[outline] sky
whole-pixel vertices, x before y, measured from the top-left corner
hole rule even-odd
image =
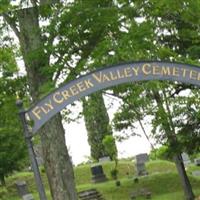
[[[87,141],[87,134],[83,118],[82,118],[77,121],[79,122],[64,123],[65,133],[66,143],[74,165],[76,165],[87,161],[89,156],[90,156],[90,148]],[[140,136],[131,136],[129,139],[122,142],[117,142],[118,156],[119,158],[123,158],[132,157],[138,154],[143,153],[149,153],[151,148],[149,143],[145,137],[142,133],[142,131],[139,126],[140,125],[136,123],[137,130],[135,130],[136,133],[141,134],[141,138]],[[114,114],[118,108],[120,104],[120,102],[104,96],[104,98],[108,112],[110,120],[112,120]],[[72,116],[74,118],[81,109],[81,105],[79,102],[75,107],[70,107],[72,110],[73,113]],[[146,126],[147,133],[150,129],[150,127]],[[116,135],[120,132],[113,131],[115,136]],[[112,101],[114,106],[110,106]]]

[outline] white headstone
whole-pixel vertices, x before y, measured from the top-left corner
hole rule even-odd
[[[106,156],[108,157],[103,157],[99,158],[99,162],[101,163],[110,161],[110,157]]]
[[[135,166],[136,166],[137,175],[140,176],[147,175],[148,173],[146,170],[145,166],[145,162],[147,162],[149,160],[148,155],[149,154],[144,153],[143,154],[139,154],[135,156],[136,160]]]
[[[184,165],[186,168],[190,163],[191,165],[191,161],[188,154],[184,152],[181,154]]]
[[[186,161],[190,160],[189,155],[186,153],[184,152],[181,154],[183,161]]]
[[[21,197],[23,198],[21,199],[26,200],[34,200],[33,195],[31,194],[27,194]]]
[[[200,176],[200,171],[198,170],[194,171],[192,173],[193,176]]]

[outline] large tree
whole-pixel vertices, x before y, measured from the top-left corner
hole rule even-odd
[[[133,90],[126,91],[121,98],[124,98],[123,104],[119,111],[116,115],[115,122],[116,128],[119,130],[132,126],[133,123],[142,119],[146,116],[148,116],[148,120],[152,125],[151,136],[156,140],[157,144],[163,144],[168,146],[169,150],[169,155],[174,161],[181,179],[181,182],[183,186],[186,198],[187,199],[194,199],[194,197],[191,186],[184,167],[181,156],[181,152],[191,150],[191,141],[195,140],[197,146],[193,146],[193,152],[198,151],[199,125],[199,110],[198,99],[199,94],[196,90],[192,91],[191,89],[189,96],[188,95],[178,94],[183,90],[179,90],[179,85],[166,83],[163,83],[156,81],[140,84],[140,86],[136,85]],[[190,121],[192,116],[193,121],[194,122]],[[184,87],[181,83],[181,87]],[[119,93],[118,96],[122,96]],[[190,133],[192,135],[187,135]]]
[[[19,41],[21,53],[24,61],[27,74],[27,81],[29,88],[29,92],[31,96],[31,102],[34,103],[44,94],[44,87],[53,81],[53,72],[50,72],[50,53],[45,50],[45,45],[50,47],[54,39],[55,35],[50,35],[47,39],[42,33],[42,29],[39,24],[40,20],[45,20],[49,19],[51,24],[55,22],[53,17],[57,16],[57,9],[53,10],[49,4],[41,5],[43,2],[31,1],[33,5],[31,8],[21,9],[11,13],[4,13],[3,15],[4,19],[10,26],[15,33]],[[47,122],[40,131],[41,140],[46,170],[49,182],[51,193],[53,199],[64,200],[68,199],[71,200],[76,200],[77,196],[75,188],[74,177],[71,161],[65,144],[64,129],[61,120],[61,115],[58,114]],[[59,3],[58,8],[59,10],[60,5]]]
[[[157,26],[157,44],[160,44],[164,52],[158,56],[162,59],[180,60],[186,62],[198,64],[199,62],[199,48],[200,40],[198,35],[199,29],[199,20],[200,2],[196,0],[189,1],[185,0],[180,2],[172,3],[169,1],[156,2],[147,1],[149,2],[140,1],[140,6],[142,6],[143,13],[148,20],[152,20]],[[162,93],[163,99],[166,106],[164,110],[161,105],[162,100],[159,102],[160,96],[158,92],[154,95],[155,99],[161,110],[166,119],[165,123],[160,123],[163,129],[168,137],[168,141],[173,148],[180,143],[178,139],[176,139],[177,130],[176,128],[177,126],[176,121],[173,121],[174,111],[176,111],[176,107],[171,111],[171,107],[169,104],[168,98],[165,88]],[[195,199],[187,177],[181,158],[179,150],[175,156],[175,161],[180,177],[181,177],[186,199]],[[185,90],[191,86],[179,85],[174,87],[177,94]],[[182,123],[178,123],[185,127],[182,117]],[[179,130],[184,128],[179,126]],[[192,112],[188,110],[188,114]],[[192,134],[193,138],[196,135]]]
[[[4,16],[7,21],[11,26],[20,40],[21,47],[27,70],[30,89],[33,101],[35,101],[43,94],[47,92],[46,88],[52,88],[58,78],[64,78],[65,81],[79,77],[82,74],[101,65],[130,60],[149,59],[155,58],[164,59],[164,58],[175,59],[179,58],[184,60],[180,53],[182,41],[180,38],[191,29],[194,31],[198,28],[198,20],[191,26],[186,25],[186,29],[182,30],[183,23],[180,26],[179,10],[180,8],[182,19],[188,18],[191,9],[187,10],[189,1],[184,2],[170,9],[174,4],[171,4],[166,1],[159,2],[153,1],[138,1],[132,2],[124,0],[114,1],[102,1],[98,0],[94,1],[78,1],[78,0],[66,7],[61,6],[62,10],[58,9],[61,5],[53,6],[45,6],[38,8],[38,1],[32,1],[35,5],[34,9],[30,9],[18,12],[14,22],[12,16]],[[55,159],[49,155],[50,150],[55,156],[60,155],[66,157],[61,153],[63,145],[60,145],[57,152],[53,152],[53,149],[57,145],[56,134],[52,131],[59,130],[63,144],[63,128],[56,128],[55,123],[60,125],[60,115],[56,119],[52,119],[43,129],[46,133],[42,134],[44,150],[46,158],[47,172],[50,177],[54,174],[61,174],[65,171],[63,167],[63,162],[59,162],[58,168],[54,167]],[[198,51],[197,45],[192,47],[193,51],[188,48],[183,55],[187,57],[188,53]],[[44,21],[46,20],[51,24],[41,27],[38,24],[39,18]],[[198,5],[196,8],[192,2],[190,5],[194,10],[195,15],[198,15]],[[52,180],[51,188],[56,190],[56,178]],[[63,185],[68,185],[60,179],[58,189]],[[196,33],[191,35],[191,39],[196,38]],[[192,44],[198,44],[198,40],[195,39]],[[54,145],[50,143],[52,139],[56,141]],[[50,161],[51,169],[48,169],[48,161]],[[50,128],[50,123],[53,124],[53,129]],[[53,196],[59,193],[58,190]],[[169,8],[165,10],[165,5]],[[50,56],[54,58],[50,60]]]
[[[103,98],[102,94],[100,91],[89,96],[87,100],[86,97],[83,101],[83,112],[87,131],[88,135],[88,140],[90,147],[91,153],[91,157],[96,160],[98,161],[100,157],[108,156],[108,155],[103,144],[103,139],[104,139],[106,135],[112,135],[112,131],[111,127],[109,123],[109,119]]]
[[[95,69],[94,65],[89,64],[98,56],[99,60],[101,55],[110,51],[108,39],[118,34],[113,27],[117,27],[118,22],[115,18],[115,23],[113,23],[113,17],[117,16],[116,7],[109,7],[113,4],[108,1],[75,1],[75,3],[68,4],[66,7],[61,4],[51,5],[46,4],[42,1],[32,1],[33,8],[24,9],[11,13],[5,13],[4,18],[18,37],[25,66],[27,73],[29,89],[32,103],[36,102],[39,98],[55,87],[58,79],[67,81],[75,78],[81,75],[86,70]],[[61,122],[61,117],[59,114],[50,120],[41,130],[41,138],[46,169],[53,198],[62,199],[75,199],[73,174],[68,154],[65,147],[64,132]],[[101,121],[108,123],[107,113],[103,112],[105,119]],[[98,107],[105,106],[102,100]],[[105,12],[108,15],[104,18]],[[42,25],[38,25],[40,21]],[[94,14],[94,8],[96,11]],[[103,110],[106,111],[105,107]]]
[[[101,57],[107,57],[112,45],[113,37],[116,37],[119,31],[118,14],[116,7],[111,1],[101,1],[97,0],[95,1],[75,1],[74,5],[72,5],[70,9],[63,12],[61,22],[58,26],[60,37],[60,41],[55,50],[55,58],[59,52],[63,53],[63,58],[61,62],[65,66],[70,70],[62,69],[67,77],[66,80],[70,80],[78,77],[86,71],[91,71],[106,63]],[[106,153],[102,143],[104,136],[112,134],[111,128],[109,124],[109,118],[101,91],[97,93],[89,96],[90,97],[82,99],[83,110],[82,114],[83,114],[88,135],[88,139],[93,159],[97,160],[101,157],[106,155]],[[66,47],[68,50],[66,53]]]
[[[155,83],[141,84],[142,90],[137,96],[134,96],[134,92],[126,92],[128,98],[123,107],[124,112],[133,107],[133,113],[140,111],[144,114],[145,109],[149,110],[147,105],[151,105],[150,107],[154,108],[154,126],[161,129],[160,130],[159,134],[153,135],[161,141],[167,142],[168,144],[174,152],[175,161],[180,177],[181,177],[186,199],[195,199],[181,159],[180,153],[182,149],[180,144],[181,144],[183,140],[186,148],[186,141],[189,137],[185,130],[187,130],[193,126],[191,130],[194,140],[198,141],[198,123],[199,119],[198,108],[193,109],[193,114],[188,109],[186,102],[190,101],[189,98],[183,98],[181,102],[179,96],[177,101],[176,98],[182,92],[192,88],[191,86],[178,83],[170,85],[160,86],[159,82],[155,82]],[[133,6],[137,7],[142,23],[151,24],[154,30],[152,35],[151,42],[154,46],[155,50],[151,51],[147,54],[146,58],[179,61],[183,61],[191,63],[198,64],[199,60],[199,43],[200,41],[198,36],[199,28],[199,20],[195,17],[199,15],[199,1],[180,1],[172,4],[170,1],[134,1]],[[122,118],[137,120],[137,113],[133,116],[123,114]],[[151,97],[152,101],[146,101],[150,104],[145,104],[142,99],[145,97]],[[181,111],[183,112],[182,117],[189,119],[188,124],[186,122],[180,115]],[[148,41],[147,32],[143,32],[145,40]],[[172,102],[177,102],[172,108]],[[181,104],[185,103],[184,110]],[[191,123],[191,118],[196,120]],[[192,99],[194,100],[195,94],[194,92]],[[127,49],[122,49],[123,53]],[[125,1],[123,5],[127,5]],[[130,124],[130,120],[126,124]],[[139,116],[145,116],[140,114]],[[194,149],[198,149],[196,146]]]

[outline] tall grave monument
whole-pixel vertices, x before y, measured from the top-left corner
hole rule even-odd
[[[138,176],[143,176],[148,174],[148,172],[146,170],[145,163],[149,160],[148,155],[149,154],[144,153],[142,154],[140,154],[136,155],[136,165],[135,163],[136,167],[136,171]]]

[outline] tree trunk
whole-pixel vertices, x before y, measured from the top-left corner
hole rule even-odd
[[[73,170],[71,161],[66,147],[64,133],[64,129],[61,121],[62,119],[60,113],[47,122],[40,131],[41,135],[41,140],[43,152],[46,171],[50,187],[52,198],[55,200],[78,200],[75,187]],[[44,49],[44,45],[41,37],[41,33],[39,25],[39,16],[37,7],[32,8],[24,9],[17,11],[16,15],[18,20],[19,26],[18,32],[15,25],[15,28],[12,20],[6,20],[10,25],[13,29],[18,37],[20,44],[21,50],[27,73],[27,78],[30,90],[30,94],[33,102],[36,102],[40,96],[41,87],[48,81],[52,81],[52,77],[44,73],[44,72],[49,65],[49,56],[45,53]]]
[[[2,174],[0,174],[0,182],[2,186],[5,186],[6,184],[5,180],[5,176]]]
[[[176,148],[178,143],[175,131],[175,127],[172,119],[172,115],[170,110],[169,103],[166,96],[165,90],[162,90],[164,98],[164,102],[163,102],[161,97],[158,92],[154,92],[154,96],[158,106],[162,109],[163,112],[165,117],[166,117],[165,122],[166,123],[162,122],[163,123],[163,127],[165,127],[165,131],[169,144],[171,147],[171,149],[175,150],[176,153],[175,154],[174,159],[179,176],[180,177],[186,200],[194,200],[194,196],[191,185],[183,164],[181,154],[180,156],[180,152],[179,148],[178,151]],[[163,103],[165,103],[166,109],[164,108]]]
[[[43,151],[43,155],[45,163],[45,168],[46,170],[52,196],[54,200],[77,200],[77,195],[75,189],[74,176],[73,169],[71,161],[65,142],[64,129],[61,122],[61,115],[57,114],[56,116],[48,121],[41,130],[41,138]]]
[[[186,173],[185,168],[183,163],[182,158],[180,154],[178,154],[174,156],[174,159],[178,173],[181,180],[182,185],[184,192],[186,200],[193,200],[195,199],[189,179]]]
[[[96,92],[88,97],[88,99],[83,99],[83,112],[85,124],[87,130],[88,136],[88,142],[90,146],[91,153],[91,157],[96,160],[97,160],[102,157],[108,155],[104,147],[102,142],[105,136],[108,135],[112,135],[112,130],[109,124],[109,118],[102,94],[102,92]]]

